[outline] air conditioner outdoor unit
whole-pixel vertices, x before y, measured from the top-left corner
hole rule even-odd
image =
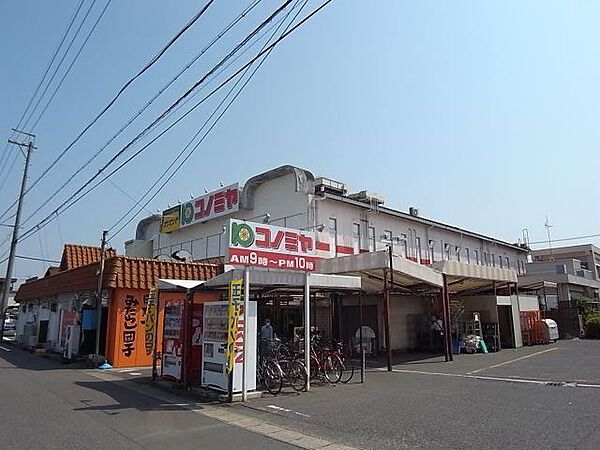
[[[418,209],[414,207],[410,207],[409,210],[409,214],[414,217],[418,217],[419,215],[419,211]]]

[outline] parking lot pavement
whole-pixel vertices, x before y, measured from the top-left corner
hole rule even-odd
[[[468,354],[454,355],[454,361],[445,364],[442,357],[424,357],[406,360],[400,363],[393,363],[394,370],[419,373],[423,372],[521,378],[537,380],[587,383],[600,385],[600,341],[575,339],[558,341],[552,344],[512,349],[505,349],[496,353],[468,355]],[[380,365],[369,370],[386,370]]]
[[[451,364],[422,364],[424,371],[415,364],[396,366],[393,373],[377,370],[367,373],[367,384],[323,386],[308,393],[263,398],[235,408],[249,416],[266,417],[271,421],[299,430],[310,430],[320,436],[329,437],[356,447],[369,449],[396,448],[582,448],[600,448],[600,430],[597,426],[600,388],[507,382],[513,376],[535,379],[540,378],[556,381],[578,380],[597,381],[600,356],[600,341],[580,341],[576,340],[512,351],[505,351],[490,355],[463,355]],[[476,371],[481,378],[471,377],[466,373]],[[508,380],[493,379],[501,376]]]

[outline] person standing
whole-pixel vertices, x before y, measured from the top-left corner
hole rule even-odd
[[[277,338],[272,325],[269,318],[266,318],[262,327],[260,331],[260,352],[262,357],[270,353],[274,339]]]

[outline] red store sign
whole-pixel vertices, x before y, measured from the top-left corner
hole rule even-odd
[[[286,228],[231,219],[229,229],[229,244],[227,262],[234,265],[242,265],[305,271],[313,271],[317,260],[315,242],[315,233]]]

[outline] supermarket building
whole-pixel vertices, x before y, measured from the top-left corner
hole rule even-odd
[[[387,207],[383,196],[364,190],[350,194],[345,183],[325,178],[317,178],[308,170],[286,165],[252,177],[243,184],[235,183],[141,220],[137,226],[135,238],[125,243],[126,255],[130,257],[168,259],[173,257],[196,261],[224,261],[228,243],[227,226],[231,218],[315,232],[317,256],[321,258],[316,270],[321,273],[359,275],[363,281],[364,321],[375,333],[374,350],[421,350],[427,347],[426,337],[432,315],[442,316],[442,294],[447,293],[451,307],[447,312],[454,326],[461,327],[477,312],[482,322],[496,324],[498,346],[518,347],[522,345],[519,315],[520,311],[538,308],[537,299],[518,294],[517,276],[524,273],[527,256],[526,248],[464,229],[421,217],[416,208],[404,213]],[[358,311],[355,299],[341,295],[315,299],[314,320],[327,336],[352,340],[358,325]],[[287,334],[294,325],[301,323],[301,310],[296,299],[282,295],[265,295],[267,304],[259,314],[259,320],[269,315],[280,332]],[[390,345],[385,341],[388,332]]]

